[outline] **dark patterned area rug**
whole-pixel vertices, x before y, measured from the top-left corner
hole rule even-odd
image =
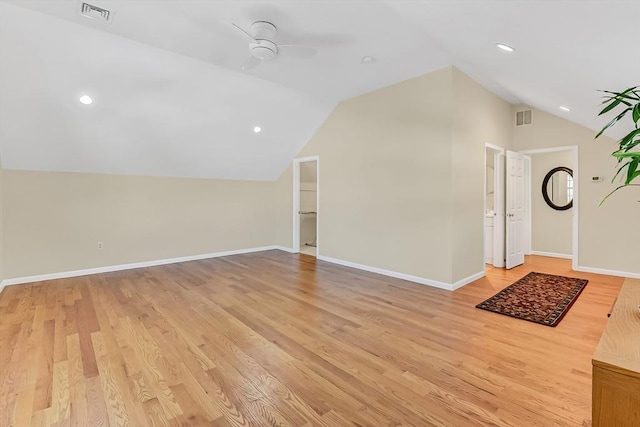
[[[571,307],[587,284],[589,280],[531,272],[492,297],[475,306],[482,309],[533,322],[549,326],[555,327]]]

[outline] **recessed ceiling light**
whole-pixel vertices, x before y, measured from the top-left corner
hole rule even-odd
[[[375,62],[376,62],[376,58],[371,56],[363,56],[361,59],[361,63],[364,64],[371,64]]]
[[[253,128],[253,132],[256,133],[262,132],[260,131],[262,130],[260,126],[256,126]]]
[[[91,97],[87,95],[82,95],[79,99],[82,104],[88,105],[92,103],[93,101]]]
[[[569,112],[571,111],[568,107],[564,106],[559,106],[560,109],[564,111]]]
[[[496,43],[496,47],[504,51],[509,52],[514,52],[515,50],[515,48],[509,45],[508,45],[501,43]]]

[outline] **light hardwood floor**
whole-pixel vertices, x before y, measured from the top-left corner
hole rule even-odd
[[[509,271],[489,268],[486,277],[452,293],[318,261],[311,257],[272,251],[9,287],[0,294],[0,426],[55,425],[99,426],[194,425],[231,426],[345,426],[566,426],[590,425],[591,357],[606,323],[606,314],[622,284],[622,278],[572,272],[569,261],[529,256],[525,265]],[[474,305],[531,271],[586,278],[591,281],[559,326],[552,328],[476,309]]]

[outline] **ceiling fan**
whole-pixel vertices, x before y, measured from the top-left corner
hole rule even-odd
[[[277,32],[277,27],[272,23],[265,21],[256,21],[251,24],[250,31],[246,31],[236,24],[232,23],[234,27],[250,39],[249,48],[252,56],[241,65],[241,70],[249,70],[255,68],[263,62],[273,60],[281,53],[286,54],[293,58],[304,59],[310,59],[317,53],[317,49],[312,47],[290,44],[277,44],[275,40]]]

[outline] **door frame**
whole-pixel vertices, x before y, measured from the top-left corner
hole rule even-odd
[[[532,235],[532,184],[531,177],[532,159],[530,155],[524,153],[524,171],[525,193],[525,240],[524,251],[525,255],[531,255]]]
[[[495,211],[493,234],[493,265],[500,268],[505,266],[505,254],[504,250],[505,232],[504,188],[504,166],[499,159],[504,159],[505,148],[489,143],[485,143],[484,158],[484,199],[482,216],[483,222],[483,246],[486,238],[485,233],[484,221],[486,214],[486,175],[487,149],[493,150],[494,154],[494,213]],[[485,255],[483,249],[483,265],[485,260]]]
[[[520,153],[528,155],[534,154],[549,153],[563,151],[572,151],[572,157],[573,181],[574,189],[573,199],[572,236],[572,269],[577,272],[578,268],[578,261],[579,239],[578,231],[579,227],[579,153],[578,145],[573,145],[569,146],[562,146],[538,149],[525,150],[521,150]],[[531,224],[531,209],[529,209],[529,224]],[[530,188],[530,198],[533,193],[534,188]],[[529,236],[529,242],[532,241],[531,236]]]
[[[315,161],[317,166],[316,171],[316,201],[317,205],[316,210],[316,258],[318,258],[320,254],[320,240],[319,236],[320,212],[320,160],[319,156],[311,156],[307,157],[299,158],[293,160],[293,206],[292,210],[293,218],[293,225],[292,234],[293,238],[292,243],[292,248],[294,253],[300,253],[300,218],[299,214],[300,208],[300,164],[303,163]]]

